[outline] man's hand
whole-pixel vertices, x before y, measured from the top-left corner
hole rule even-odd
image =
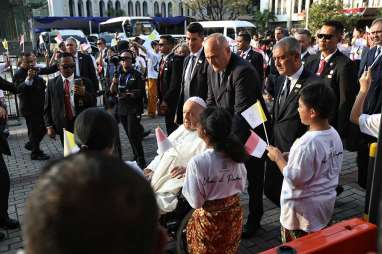
[[[47,134],[50,138],[55,139],[56,134],[54,128],[52,127],[47,127]]]
[[[74,85],[74,94],[76,94],[80,96],[85,96],[85,90],[86,92],[85,87],[84,85]]]
[[[29,69],[27,74],[28,76],[28,80],[33,80],[34,76],[35,78],[36,72],[34,69]]]
[[[180,179],[184,177],[185,176],[186,168],[182,166],[177,166],[173,168],[170,172],[172,178],[176,178]]]
[[[144,176],[148,179],[150,180],[153,175],[154,172],[150,169],[149,168],[145,168],[143,171]]]
[[[7,112],[5,108],[1,107],[0,108],[0,119],[3,120],[7,120]]]
[[[371,77],[371,73],[370,68],[368,69],[366,69],[362,74],[361,78],[359,79],[360,87],[360,92],[363,93],[367,93],[370,87],[372,79]]]

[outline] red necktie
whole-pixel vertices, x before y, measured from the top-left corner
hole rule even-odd
[[[70,100],[70,87],[69,80],[65,78],[64,91],[65,92],[64,97],[65,113],[67,120],[73,120],[74,116],[72,109],[71,103]]]
[[[325,68],[326,62],[324,59],[321,59],[319,65],[319,67],[316,73],[317,76],[320,76],[324,69]]]

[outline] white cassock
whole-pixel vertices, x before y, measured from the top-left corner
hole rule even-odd
[[[184,177],[180,179],[174,178],[171,177],[170,172],[174,167],[179,166],[187,167],[187,162],[195,155],[199,154],[208,148],[207,147],[204,141],[198,137],[197,131],[192,131],[188,130],[181,124],[168,138],[174,146],[162,154],[158,154],[154,159],[147,167],[148,168],[154,171],[151,181],[151,184],[156,195],[157,202],[161,213],[167,213],[172,211],[175,209],[178,202],[177,195],[184,183]]]

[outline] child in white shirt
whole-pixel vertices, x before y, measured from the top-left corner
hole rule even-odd
[[[328,225],[333,212],[336,196],[336,188],[338,184],[343,156],[343,148],[341,140],[336,130],[329,125],[329,119],[335,105],[335,98],[332,89],[322,83],[307,85],[301,90],[300,95],[298,111],[302,123],[309,126],[309,130],[300,138],[294,142],[287,160],[278,148],[269,146],[268,151],[268,157],[277,164],[284,177],[280,201],[281,207],[280,221],[281,225],[281,236],[284,243],[293,240],[306,234],[320,230]]]

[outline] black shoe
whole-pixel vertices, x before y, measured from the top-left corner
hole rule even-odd
[[[29,142],[25,143],[24,148],[27,150],[31,151],[32,150],[32,146],[30,142],[28,141]]]
[[[243,239],[247,239],[253,237],[256,232],[259,229],[260,225],[257,225],[249,224],[248,223],[243,226],[242,237]]]
[[[339,196],[344,190],[343,186],[342,185],[338,185],[336,188],[336,192],[337,194],[335,195]]]
[[[0,233],[0,241],[4,240],[5,238],[5,234],[1,232]]]
[[[16,229],[20,227],[20,225],[18,221],[10,218],[8,216],[8,218],[0,222],[0,228],[7,229]],[[0,238],[1,240],[1,235]]]
[[[40,154],[35,154],[31,155],[31,160],[48,160],[50,157],[44,153],[38,153]]]

